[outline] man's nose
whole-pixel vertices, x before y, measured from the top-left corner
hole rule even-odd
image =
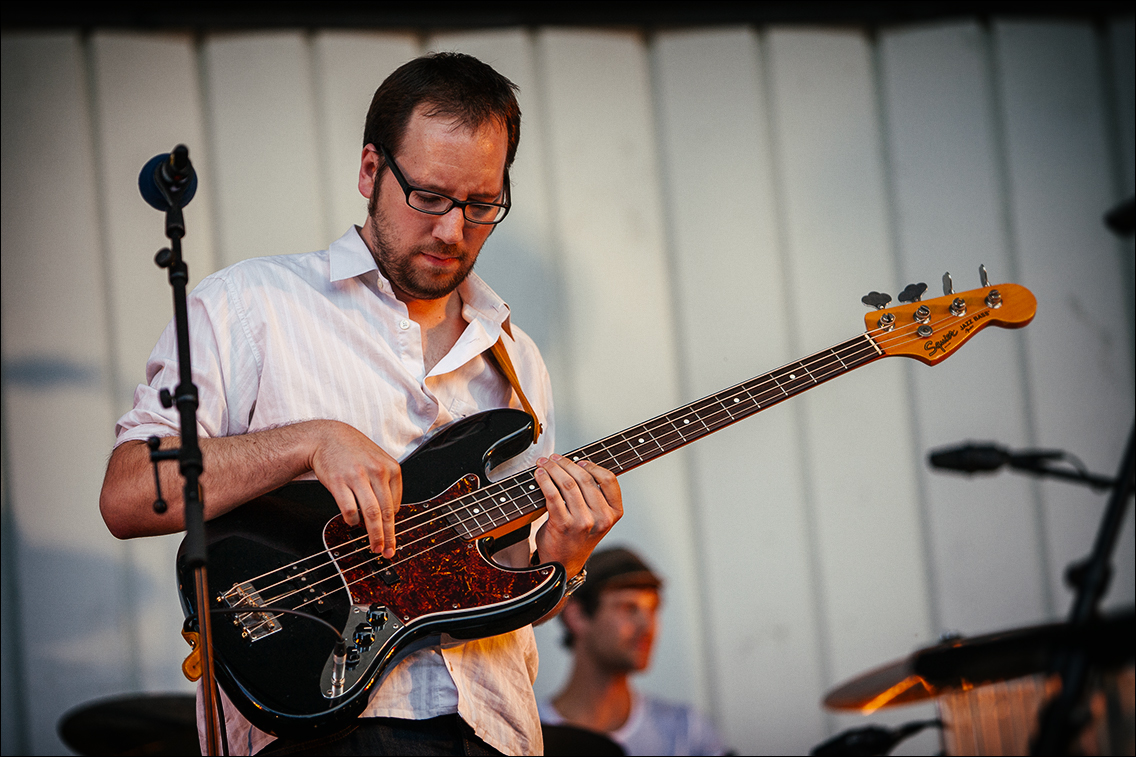
[[[465,220],[462,209],[456,206],[448,212],[438,217],[434,227],[434,236],[446,244],[459,244],[463,238]]]

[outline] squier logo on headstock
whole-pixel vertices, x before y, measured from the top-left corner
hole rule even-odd
[[[923,302],[922,297],[928,286],[924,283],[908,285],[898,297],[901,305],[889,309],[890,295],[874,291],[863,297],[862,302],[880,313],[869,313],[864,319],[868,335],[879,348],[882,356],[908,356],[932,365],[946,358],[985,326],[992,324],[1007,328],[1021,328],[1033,319],[1036,309],[1036,299],[1030,291],[1016,284],[990,286],[985,266],[979,266],[981,288],[955,295],[950,274],[945,272],[943,279],[944,296]]]

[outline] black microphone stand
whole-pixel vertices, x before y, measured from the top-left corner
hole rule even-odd
[[[157,482],[157,462],[178,459],[180,472],[184,479],[183,495],[186,536],[184,548],[186,563],[193,569],[200,639],[198,647],[202,664],[207,755],[220,755],[218,719],[219,700],[214,671],[211,616],[210,612],[204,522],[204,504],[199,483],[203,462],[197,434],[196,419],[199,392],[193,383],[187,308],[188,268],[182,257],[181,242],[186,232],[182,208],[187,200],[183,188],[171,187],[159,181],[158,188],[167,201],[165,232],[172,245],[156,253],[155,262],[159,267],[168,269],[168,279],[173,291],[179,367],[179,382],[172,396],[167,388],[161,389],[160,400],[165,408],[177,406],[180,417],[180,448],[161,450],[151,441],[150,454]],[[176,169],[188,165],[188,150],[179,144],[171,155],[171,162]],[[159,485],[155,509],[159,514],[167,509]]]
[[[1106,591],[1111,577],[1111,558],[1122,527],[1128,502],[1136,489],[1136,421],[1134,423],[1105,513],[1101,521],[1091,554],[1082,562],[1073,564],[1066,577],[1077,589],[1068,624],[1072,632],[1071,638],[1097,620],[1099,603]],[[1084,727],[1086,719],[1078,714],[1090,670],[1088,650],[1083,642],[1068,644],[1055,655],[1052,668],[1060,675],[1062,687],[1059,695],[1044,708],[1039,720],[1039,731],[1030,751],[1035,755],[1067,754],[1072,741]],[[1105,216],[1106,224],[1119,236],[1133,236],[1133,202],[1131,198],[1113,208]]]
[[[1091,553],[1085,561],[1074,565],[1067,575],[1076,587],[1076,594],[1068,625],[1072,633],[1069,638],[1086,638],[1075,634],[1098,620],[1098,606],[1106,591],[1111,577],[1111,558],[1123,524],[1126,508],[1136,485],[1136,425],[1135,423],[1119,467],[1117,477]],[[1072,642],[1055,655],[1053,668],[1061,678],[1061,692],[1041,713],[1038,735],[1031,751],[1034,755],[1067,754],[1072,741],[1087,723],[1076,713],[1086,689],[1090,667],[1088,651],[1083,644]]]

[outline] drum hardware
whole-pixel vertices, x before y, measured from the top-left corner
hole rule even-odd
[[[59,736],[69,748],[80,755],[200,755],[195,699],[192,694],[134,694],[98,700],[72,709],[61,718],[58,728]]]
[[[942,728],[942,721],[938,719],[914,721],[897,728],[888,728],[880,726],[869,726],[847,730],[835,737],[813,748],[809,754],[817,757],[842,757],[848,755],[885,755],[890,753],[899,743],[929,727]]]

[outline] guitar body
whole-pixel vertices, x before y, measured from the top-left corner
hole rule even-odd
[[[316,615],[341,631],[351,648],[338,686],[333,656],[336,638],[323,624],[287,613],[214,614],[213,643],[217,678],[242,715],[259,728],[277,735],[309,737],[344,727],[365,708],[370,693],[386,671],[420,641],[444,633],[459,638],[480,638],[511,631],[537,620],[559,604],[564,588],[564,570],[558,563],[522,570],[505,569],[490,560],[491,537],[472,540],[460,536],[446,504],[487,484],[487,471],[522,451],[532,439],[530,416],[516,409],[498,409],[476,414],[443,428],[402,463],[404,502],[395,520],[399,552],[390,563],[369,551],[363,527],[347,527],[330,492],[317,482],[294,482],[206,523],[212,607],[288,608]],[[178,554],[179,593],[187,614],[196,614],[192,573]],[[540,513],[510,525],[522,526]]]

